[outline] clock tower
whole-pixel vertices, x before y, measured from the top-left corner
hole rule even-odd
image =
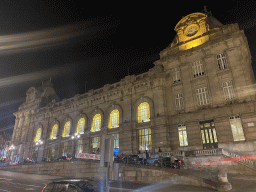
[[[221,23],[214,18],[209,14],[201,13],[192,13],[181,19],[177,24],[174,29],[177,33],[177,34],[174,40],[171,45],[171,47],[177,47],[178,45],[179,50],[187,50],[200,45],[203,44],[209,40],[209,37],[208,32],[211,30],[215,30],[221,27],[222,25]]]

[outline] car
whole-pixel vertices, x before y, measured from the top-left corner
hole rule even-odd
[[[184,166],[184,162],[182,160],[178,159],[177,158],[172,156],[173,157],[165,157],[159,156],[158,160],[154,161],[154,166],[161,167],[169,167],[175,169],[179,169]]]
[[[135,155],[129,155],[123,158],[123,163],[133,164],[137,163],[138,165],[142,160],[139,156],[134,154]]]
[[[56,159],[58,161],[67,160],[71,160],[73,158],[70,156],[62,156]]]
[[[42,189],[42,192],[96,192],[98,188],[93,185],[93,181],[88,179],[65,179],[61,180],[56,180],[49,183]]]

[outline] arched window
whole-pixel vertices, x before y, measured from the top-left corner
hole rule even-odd
[[[141,103],[138,107],[138,123],[146,122],[150,121],[150,108],[148,103],[146,102]]]
[[[85,122],[85,118],[80,118],[77,124],[77,126],[76,133],[79,134],[84,134]]]
[[[101,123],[101,115],[100,114],[96,114],[93,118],[91,132],[93,132],[100,131]]]
[[[120,127],[119,126],[119,112],[116,108],[115,110],[113,110],[110,114],[108,128],[111,128],[109,129],[114,128]]]
[[[68,137],[70,134],[70,128],[71,124],[70,121],[67,121],[64,126],[64,131],[63,129],[62,137]]]
[[[50,139],[56,139],[57,138],[58,126],[56,123],[52,128],[52,130],[51,134]]]
[[[34,139],[34,142],[36,142],[40,140],[41,138],[42,129],[40,128],[39,128],[36,133],[36,135]]]

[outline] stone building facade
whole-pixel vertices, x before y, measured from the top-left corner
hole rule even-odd
[[[115,138],[114,147],[119,153],[132,154],[145,151],[157,152],[160,146],[162,151],[191,150],[222,148],[233,151],[241,151],[254,152],[256,148],[256,120],[254,86],[255,81],[251,64],[251,56],[247,40],[243,31],[239,29],[238,24],[223,25],[208,13],[193,13],[181,19],[175,27],[177,34],[172,42],[167,48],[160,52],[160,59],[154,62],[155,66],[147,72],[136,76],[131,74],[115,84],[107,84],[96,90],[91,90],[84,94],[60,101],[54,90],[50,81],[43,82],[42,86],[38,88],[31,87],[27,92],[26,102],[20,106],[18,111],[14,114],[16,118],[12,141],[16,148],[12,155],[20,158],[33,157],[54,157],[82,152],[95,153],[100,150],[100,138],[103,133],[112,134]]]

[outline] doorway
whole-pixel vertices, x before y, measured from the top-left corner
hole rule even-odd
[[[203,148],[204,149],[209,149],[218,148],[218,142],[216,132],[215,125],[213,120],[208,120],[210,121],[206,121],[200,122],[200,129],[202,138]]]

